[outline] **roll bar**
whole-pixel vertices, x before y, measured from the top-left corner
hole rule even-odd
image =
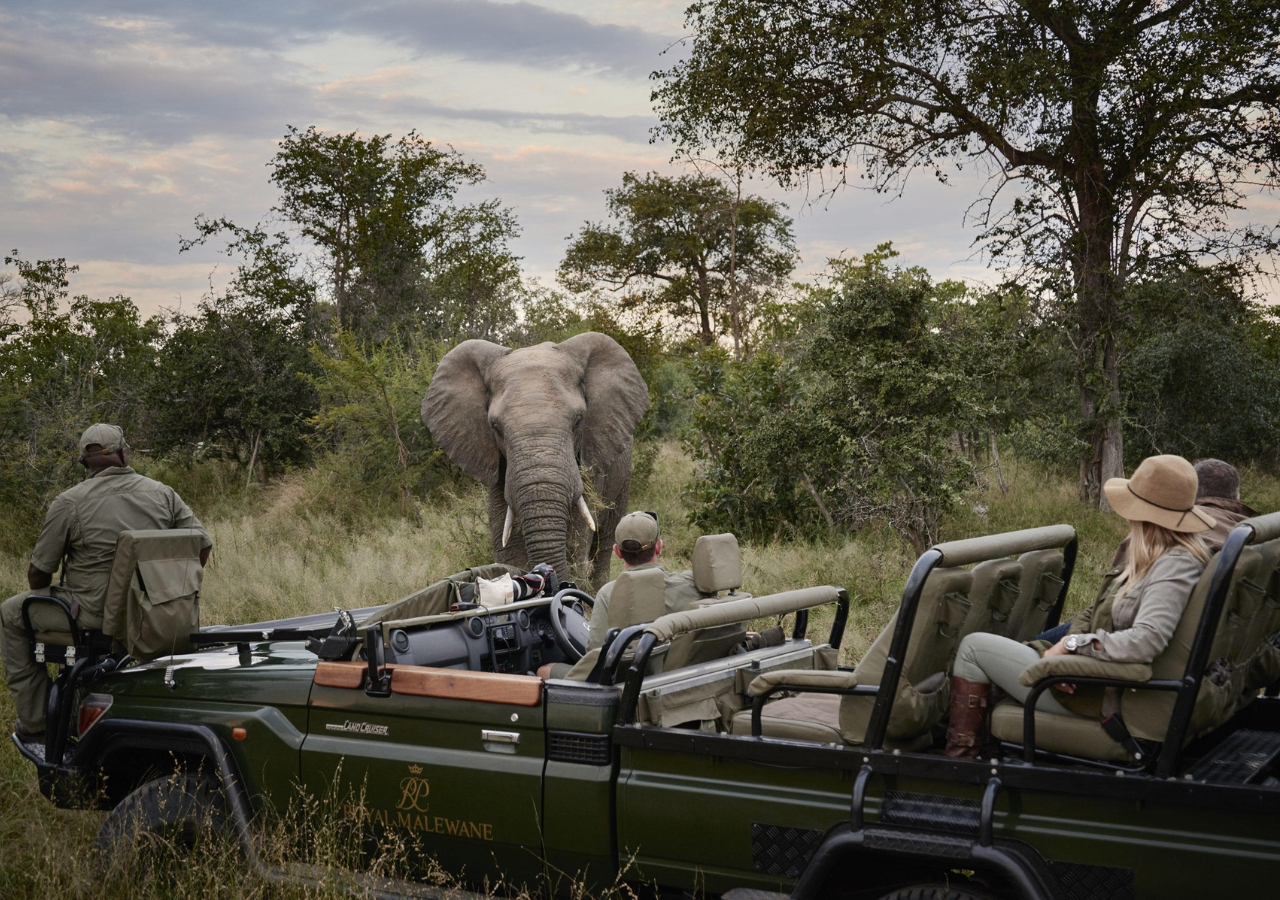
[[[637,646],[625,675],[625,682],[617,717],[618,723],[628,723],[633,719],[645,670],[653,648],[679,635],[713,627],[794,612],[797,617],[792,639],[803,638],[807,625],[807,609],[836,602],[837,609],[829,641],[832,647],[839,647],[848,614],[849,595],[842,587],[823,586],[792,591],[756,598],[732,600],[665,615],[651,623],[624,629],[609,647],[602,684],[616,684],[626,646],[635,641]]]

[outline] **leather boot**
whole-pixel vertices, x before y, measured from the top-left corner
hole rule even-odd
[[[980,753],[987,734],[987,718],[991,685],[986,683],[976,683],[954,676],[951,680],[950,705],[950,720],[946,735],[945,754],[950,757],[977,757]]]

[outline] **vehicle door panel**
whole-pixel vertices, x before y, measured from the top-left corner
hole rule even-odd
[[[302,782],[312,797],[326,799],[331,810],[346,819],[364,820],[372,829],[398,833],[453,874],[464,873],[468,880],[501,876],[517,884],[534,880],[542,870],[535,851],[539,847],[544,739],[542,706],[410,695],[370,696],[364,690],[314,686],[307,735],[302,747]]]

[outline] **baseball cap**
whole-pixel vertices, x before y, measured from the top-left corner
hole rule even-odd
[[[89,446],[96,444],[101,446],[99,453],[113,453],[128,446],[125,440],[123,429],[119,426],[110,424],[98,423],[91,426],[84,431],[79,440],[79,446],[83,455]]]
[[[623,517],[615,529],[615,542],[622,550],[631,553],[648,551],[659,538],[660,532],[657,513],[652,511],[631,512]]]

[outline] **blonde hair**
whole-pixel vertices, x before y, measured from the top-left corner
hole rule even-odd
[[[1158,559],[1173,549],[1180,548],[1187,550],[1203,565],[1207,564],[1211,554],[1199,534],[1175,532],[1154,523],[1134,520],[1130,522],[1130,542],[1127,554],[1127,564],[1119,580],[1132,586],[1142,579]]]

